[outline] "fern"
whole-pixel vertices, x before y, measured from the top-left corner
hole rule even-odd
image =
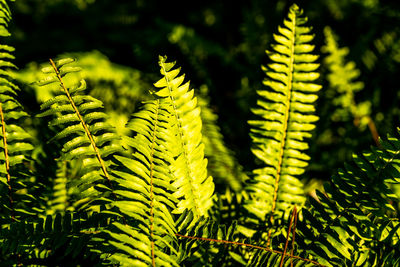
[[[213,203],[212,198],[214,190],[214,185],[212,177],[207,175],[207,161],[204,157],[204,144],[200,142],[202,139],[201,130],[202,124],[200,116],[200,109],[197,105],[197,98],[193,97],[194,91],[189,89],[189,82],[183,83],[185,75],[178,76],[181,68],[174,68],[175,63],[167,62],[165,57],[159,57],[159,64],[163,78],[154,84],[159,90],[154,93],[159,97],[168,98],[172,106],[172,112],[177,128],[177,132],[179,155],[174,163],[173,170],[176,180],[173,185],[178,189],[173,195],[180,200],[174,213],[181,213],[186,209],[192,210],[196,216],[206,215]]]
[[[35,222],[26,221],[22,221],[17,224],[13,224],[9,229],[4,229],[0,230],[0,244],[1,266],[8,266],[24,265],[33,266],[38,265],[45,266],[75,266],[84,263],[92,266],[99,263],[99,259],[98,254],[91,251],[96,247],[96,243],[92,237],[98,235],[101,229],[107,225],[107,217],[96,213],[89,215],[87,213],[73,214],[67,212],[63,215],[58,214],[54,216],[50,215]]]
[[[245,189],[241,191],[241,170],[224,145],[207,97],[198,100],[178,68],[165,57],[159,57],[162,78],[154,84],[153,99],[143,103],[126,126],[121,128],[121,139],[109,123],[101,101],[84,93],[86,86],[85,80],[75,81],[81,69],[73,65],[73,59],[50,60],[50,66],[42,69],[48,76],[37,83],[56,91],[42,104],[40,117],[50,116],[49,131],[41,129],[40,133],[56,132],[50,142],[61,152],[33,158],[37,162],[31,163],[31,138],[20,126],[26,114],[17,100],[16,91],[18,87],[11,81],[8,68],[13,66],[9,61],[12,47],[0,46],[4,53],[0,54],[0,116],[1,127],[0,156],[0,223],[0,265],[19,266],[235,266],[399,266],[400,242],[399,197],[389,189],[400,182],[400,135],[381,140],[381,146],[356,157],[326,183],[324,192],[316,192],[317,198],[305,199],[300,179],[308,164],[306,139],[310,137],[318,117],[314,115],[314,106],[320,86],[314,83],[318,76],[317,55],[313,55],[313,36],[301,9],[293,5],[278,34],[273,36],[276,42],[268,54],[271,62],[263,69],[268,78],[264,82],[268,89],[258,91],[260,98],[253,112],[260,119],[250,121],[254,155],[264,166],[253,171],[253,177],[243,182]],[[0,35],[8,35],[9,10],[5,1],[0,0]],[[208,171],[229,184],[224,193],[214,193],[214,182]],[[35,171],[49,162],[49,178]],[[39,194],[40,181],[45,182],[49,189]],[[206,146],[209,150],[211,170],[207,170]],[[350,75],[344,84],[351,85],[355,76]],[[46,153],[47,149],[39,147],[34,153]],[[357,88],[352,87],[345,90],[354,92]],[[343,51],[334,46],[333,51]]]
[[[68,67],[68,64],[73,63],[72,59],[66,58],[54,62],[50,59],[51,67],[43,68],[43,72],[51,74],[44,79],[38,82],[39,85],[46,85],[54,83],[58,83],[60,87],[59,94],[40,105],[43,111],[39,116],[48,116],[52,114],[53,118],[49,125],[55,127],[62,126],[62,129],[58,132],[54,138],[63,140],[62,158],[66,160],[71,160],[78,159],[82,162],[81,175],[80,179],[73,181],[72,185],[77,186],[79,190],[75,204],[79,206],[102,196],[106,200],[110,197],[115,199],[115,195],[113,192],[113,178],[109,168],[112,165],[111,156],[121,150],[121,147],[112,142],[119,138],[112,130],[109,124],[105,122],[106,115],[99,110],[102,106],[102,102],[92,97],[80,94],[86,87],[86,82],[82,80],[77,84],[68,88],[63,79],[69,73],[79,71],[78,67]]]
[[[296,4],[290,8],[288,18],[284,20],[284,26],[278,28],[279,34],[273,35],[276,42],[272,47],[272,51],[266,52],[272,62],[263,68],[267,76],[264,84],[270,89],[256,92],[262,97],[257,103],[259,107],[252,111],[262,119],[249,121],[251,127],[251,135],[254,145],[252,152],[264,163],[266,167],[254,170],[254,177],[247,188],[251,199],[245,203],[245,208],[260,220],[268,219],[268,223],[272,226],[276,218],[280,217],[287,211],[304,204],[303,185],[298,177],[303,174],[310,157],[303,152],[309,148],[304,139],[312,137],[310,131],[316,128],[314,124],[319,118],[313,114],[315,109],[313,104],[317,98],[316,92],[322,87],[313,83],[320,75],[315,71],[319,65],[315,62],[319,56],[310,54],[315,46],[310,44],[314,37],[311,33],[311,28],[306,26],[307,18],[302,15],[303,11]],[[270,230],[267,240],[271,234]]]
[[[172,154],[174,150],[173,144],[174,135],[170,104],[163,100],[154,100],[145,104],[140,111],[135,114],[127,127],[137,134],[132,138],[128,138],[126,142],[134,152],[131,158],[116,156],[117,160],[128,170],[124,172],[115,171],[119,187],[115,192],[120,198],[113,203],[125,217],[127,224],[117,222],[112,223],[116,230],[109,232],[111,238],[109,243],[120,252],[114,254],[108,259],[119,263],[123,266],[177,266],[177,256],[174,218],[170,212],[176,209],[177,199],[172,195],[176,190],[171,183],[173,177],[169,168],[174,160]]]
[[[9,68],[17,68],[10,61],[13,57],[11,53],[15,49],[7,45],[0,45],[0,121],[1,125],[0,136],[0,207],[0,220],[3,227],[7,227],[11,222],[20,220],[29,215],[33,215],[40,210],[34,208],[35,204],[39,204],[38,200],[32,194],[39,186],[39,184],[34,185],[30,179],[31,174],[29,169],[31,152],[33,148],[31,143],[32,139],[30,135],[20,126],[22,121],[29,116],[23,109],[17,98],[18,86],[13,83],[10,74]],[[7,25],[11,18],[11,14],[6,1],[1,1],[0,6],[1,10],[0,15],[0,36],[4,37],[10,35],[7,29]]]
[[[210,101],[208,95],[208,89],[205,85],[200,88],[200,96],[198,102],[201,109],[201,117],[203,124],[202,134],[203,138],[202,140],[204,144],[206,158],[209,160],[208,165],[208,169],[215,180],[215,184],[222,185],[227,184],[233,191],[238,192],[242,190],[242,184],[247,178],[246,174],[242,171],[243,167],[235,159],[232,151],[229,150],[224,143],[223,137],[217,124],[218,117],[209,106]]]
[[[317,192],[318,201],[310,198],[312,206],[310,210],[303,210],[304,220],[298,224],[299,233],[296,239],[297,244],[306,253],[311,254],[314,259],[323,264],[329,266],[398,266],[400,260],[394,256],[400,254],[399,247],[400,225],[398,219],[398,212],[391,203],[399,203],[399,198],[390,191],[389,185],[399,183],[399,165],[400,145],[399,138],[389,136],[387,140],[381,140],[382,149],[375,149],[360,156],[354,156],[354,164],[346,164],[344,169],[339,170],[337,174],[332,177],[332,183],[325,185],[325,193]]]
[[[67,161],[57,161],[57,167],[56,176],[53,182],[53,186],[51,195],[46,212],[49,215],[60,213],[63,213],[69,209],[72,208],[69,204],[70,190],[68,187],[68,173],[69,167]]]
[[[329,84],[329,88],[326,93],[332,98],[332,103],[338,107],[331,116],[333,121],[345,121],[351,118],[354,120],[354,124],[362,129],[368,126],[376,144],[379,145],[379,136],[375,124],[370,116],[371,110],[371,101],[365,101],[358,104],[355,100],[355,94],[364,88],[364,83],[356,80],[360,77],[360,72],[356,67],[354,61],[347,62],[345,58],[349,52],[348,48],[339,48],[336,37],[330,27],[325,27],[324,31],[326,44],[320,49],[327,55],[324,61],[330,71],[327,76],[327,80]]]

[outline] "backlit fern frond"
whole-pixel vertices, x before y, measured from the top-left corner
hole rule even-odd
[[[119,210],[126,220],[126,224],[114,221],[112,230],[108,231],[111,239],[107,242],[117,250],[109,259],[111,262],[118,263],[122,266],[177,266],[176,233],[174,218],[170,212],[175,210],[178,200],[172,195],[176,190],[173,185],[173,177],[170,169],[176,147],[173,141],[176,133],[176,127],[170,104],[166,99],[159,99],[146,103],[139,112],[135,113],[127,127],[135,133],[134,138],[128,138],[124,141],[134,152],[131,158],[116,156],[117,160],[125,167],[127,171],[115,171],[119,188],[115,191],[119,198],[113,203]]]
[[[159,89],[154,93],[159,97],[166,98],[170,101],[172,108],[172,115],[177,126],[177,133],[179,154],[173,164],[175,180],[174,185],[177,189],[174,195],[180,200],[178,203],[176,213],[181,213],[186,209],[192,210],[196,216],[206,215],[213,203],[212,198],[214,191],[214,183],[212,177],[207,175],[207,161],[204,157],[204,146],[201,133],[202,125],[200,114],[200,109],[197,105],[197,99],[194,95],[194,90],[189,88],[189,82],[183,83],[185,76],[181,74],[179,77],[180,68],[174,68],[175,63],[166,61],[166,57],[159,57],[159,63],[163,77],[154,85]]]
[[[313,114],[315,110],[314,103],[317,98],[316,94],[322,87],[313,82],[320,76],[316,71],[319,66],[316,62],[319,56],[311,54],[315,46],[310,43],[314,37],[310,27],[306,26],[307,18],[302,15],[303,11],[296,5],[292,5],[289,11],[288,18],[284,20],[284,25],[278,28],[279,33],[274,35],[275,43],[267,53],[271,61],[267,66],[263,68],[267,76],[264,83],[269,89],[257,91],[260,97],[257,103],[258,107],[252,111],[261,119],[248,121],[251,127],[251,136],[254,146],[252,151],[265,165],[261,168],[254,170],[254,177],[246,187],[251,197],[245,205],[247,210],[261,220],[267,219],[272,226],[275,219],[283,215],[285,211],[292,210],[295,205],[298,207],[302,206],[305,200],[303,186],[298,177],[303,174],[310,158],[305,152],[309,147],[305,140],[311,137],[311,132],[315,127],[318,117]]]
[[[360,71],[356,68],[356,64],[352,61],[347,61],[346,57],[350,51],[347,47],[339,48],[337,38],[330,27],[325,27],[324,31],[325,37],[325,45],[321,49],[322,52],[327,54],[324,60],[324,63],[328,69],[327,80],[329,84],[329,88],[326,90],[327,96],[336,107],[335,112],[331,115],[332,121],[354,121],[355,126],[362,128],[368,126],[376,144],[379,145],[379,136],[375,124],[370,116],[371,110],[371,101],[366,101],[358,103],[355,100],[355,94],[364,88],[363,82],[357,80],[360,75]]]
[[[355,117],[359,117],[354,97],[355,93],[363,89],[364,85],[363,82],[355,81],[360,75],[360,71],[356,67],[354,62],[346,62],[345,58],[348,54],[350,50],[346,47],[340,49],[337,42],[337,38],[330,27],[325,27],[324,31],[325,37],[325,46],[322,47],[321,51],[327,54],[323,62],[328,66],[329,71],[327,78],[331,89],[337,92],[333,100],[333,103],[343,109],[340,113],[342,113],[342,119],[346,118],[344,112],[350,113],[351,116]],[[337,114],[333,114],[333,116],[340,116]]]
[[[66,212],[69,207],[70,209],[69,200],[70,194],[68,186],[68,171],[69,169],[68,162],[64,160],[59,160],[57,164],[56,176],[53,181],[53,187],[51,193],[51,198],[50,198],[46,212],[49,216],[55,213],[62,213]]]
[[[50,59],[51,67],[43,68],[43,72],[50,74],[46,78],[38,82],[39,85],[45,85],[55,83],[59,85],[58,89],[58,94],[41,105],[42,112],[40,116],[51,116],[54,118],[48,123],[52,127],[58,127],[59,131],[53,139],[62,140],[63,145],[62,154],[62,159],[67,160],[78,160],[82,163],[80,177],[71,182],[70,186],[78,187],[79,191],[76,195],[77,200],[76,205],[82,204],[102,196],[106,199],[115,199],[115,195],[113,192],[113,179],[110,170],[112,163],[112,156],[121,151],[121,147],[114,142],[120,138],[115,133],[110,125],[106,121],[106,114],[101,111],[103,105],[101,101],[89,96],[81,94],[86,88],[85,80],[81,80],[79,84],[67,85],[65,76],[70,73],[80,71],[78,67],[70,67],[67,65],[75,60],[67,58],[54,62]]]
[[[24,112],[22,107],[16,98],[19,88],[11,80],[9,68],[15,68],[14,64],[9,61],[14,58],[11,53],[15,49],[7,45],[0,45],[0,147],[0,222],[4,227],[11,222],[20,220],[24,216],[36,213],[32,208],[37,205],[35,198],[30,194],[36,186],[30,185],[29,163],[31,151],[33,147],[31,143],[32,139],[30,135],[20,126],[23,119],[27,118],[27,113]],[[0,1],[0,36],[8,36],[10,35],[7,29],[8,23],[11,18],[10,12],[6,1]]]
[[[399,260],[395,255],[400,255],[400,227],[398,210],[394,208],[393,203],[399,203],[400,199],[389,189],[389,184],[398,184],[400,175],[400,142],[399,137],[390,137],[386,140],[381,140],[382,149],[373,148],[371,152],[365,152],[361,156],[355,155],[353,164],[346,164],[344,169],[340,169],[337,174],[333,176],[330,183],[325,185],[325,194],[317,191],[318,201],[310,198],[312,206],[311,210],[303,210],[303,220],[297,224],[299,232],[296,239],[297,245],[306,253],[311,254],[312,258],[325,265],[330,266],[398,266]]]

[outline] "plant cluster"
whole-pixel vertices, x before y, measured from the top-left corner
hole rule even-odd
[[[0,117],[1,121],[0,142],[0,266],[17,266],[210,266],[400,266],[400,247],[399,196],[395,190],[400,180],[400,136],[378,137],[367,104],[356,103],[354,94],[362,88],[355,65],[346,61],[346,50],[338,47],[337,40],[330,29],[326,27],[326,44],[322,52],[329,54],[325,59],[328,70],[329,93],[335,100],[337,112],[332,115],[335,120],[353,119],[356,126],[369,128],[377,144],[369,151],[353,156],[353,161],[337,171],[322,189],[307,197],[302,177],[311,159],[307,151],[319,118],[316,114],[316,102],[321,91],[318,54],[315,50],[313,30],[302,10],[294,3],[273,37],[274,41],[267,53],[269,61],[262,69],[265,74],[264,87],[257,91],[258,97],[253,119],[249,121],[253,153],[260,165],[247,175],[224,143],[215,112],[210,107],[207,86],[195,91],[180,67],[165,56],[159,56],[160,77],[150,82],[155,77],[147,77],[140,81],[131,77],[144,77],[142,72],[111,64],[100,54],[95,52],[84,60],[87,54],[77,54],[80,66],[71,57],[62,57],[41,67],[41,74],[35,73],[35,67],[20,72],[12,71],[13,47],[0,44]],[[19,84],[25,88],[41,102],[40,113],[31,117],[19,102]],[[0,0],[0,36],[9,36],[8,25],[11,15],[7,0]],[[35,85],[26,85],[32,77],[37,80]],[[118,87],[116,91],[106,89],[112,85]],[[108,108],[115,109],[115,113],[107,113]],[[144,87],[152,88],[145,95]]]

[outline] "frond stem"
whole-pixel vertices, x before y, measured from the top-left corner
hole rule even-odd
[[[288,229],[287,236],[283,253],[281,259],[279,267],[282,267],[284,262],[284,260],[286,253],[289,241],[291,231],[294,217],[296,212],[296,207],[295,207],[292,213],[292,214],[289,225]],[[291,254],[292,256],[292,253]]]
[[[182,235],[177,233],[175,235],[179,237],[188,239],[205,241],[209,242],[213,242],[227,244],[239,246],[244,246],[250,248],[262,250],[274,253],[283,255],[284,253],[283,252],[267,248],[268,247],[263,247],[245,243],[233,241],[224,240],[208,238],[200,237]],[[301,257],[288,254],[285,254],[286,257],[288,257],[315,264],[315,265],[324,267],[326,265],[323,265],[315,261],[308,259],[303,258]]]
[[[151,200],[150,207],[150,228],[151,246],[152,262],[152,266],[155,267],[155,255],[154,234],[154,189],[153,178],[154,172],[153,174],[154,168],[154,154],[156,137],[156,133],[158,126],[159,105],[160,100],[157,99],[156,103],[157,103],[156,113],[155,117],[155,121],[152,133],[151,155],[150,168],[150,202]]]
[[[298,216],[297,212],[297,208],[295,205],[294,210],[294,221],[292,237],[292,241],[291,256],[293,256],[295,241],[296,229]],[[293,263],[292,259],[294,258],[291,258],[291,267],[293,267]]]
[[[7,174],[6,175],[7,179],[8,191],[8,195],[10,203],[11,216],[11,220],[15,222],[15,213],[13,203],[11,182],[10,166],[8,149],[6,133],[6,127],[3,110],[2,107],[2,103],[0,103],[0,114],[2,126],[3,141],[5,160],[6,170]]]

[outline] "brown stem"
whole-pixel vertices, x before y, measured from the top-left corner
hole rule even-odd
[[[356,116],[355,115],[354,120],[353,122],[356,127],[359,127],[362,118],[366,118],[367,120],[367,124],[372,136],[377,147],[381,147],[381,145],[379,139],[379,134],[377,130],[376,126],[373,120],[370,116],[367,115],[362,117]]]
[[[207,238],[183,235],[176,233],[175,235],[179,237],[188,239],[205,241],[212,242],[227,244],[239,246],[244,246],[249,248],[258,249],[278,254],[283,254],[283,252],[267,248],[268,247],[263,247],[239,242],[224,240]],[[312,263],[318,266],[325,266],[315,261],[299,257],[300,256],[295,256],[287,254],[285,256],[289,257],[303,261]]]
[[[382,147],[381,146],[379,139],[379,134],[377,130],[376,126],[374,122],[370,116],[367,116],[368,122],[368,126],[373,138],[375,142],[378,147]]]
[[[294,210],[294,222],[292,236],[292,241],[291,256],[293,256],[294,251],[295,237],[297,222],[297,208],[295,205]],[[291,267],[293,267],[293,258],[291,258]]]
[[[282,254],[282,255],[279,267],[282,267],[284,262],[284,260],[286,253],[289,241],[291,231],[292,227],[293,220],[295,216],[297,209],[296,211],[296,206],[295,206],[290,220],[289,227],[287,232],[287,236],[283,253]],[[292,254],[291,252],[291,256],[293,256]]]
[[[3,142],[5,159],[6,171],[7,182],[8,188],[8,197],[10,202],[11,220],[15,222],[15,212],[13,203],[11,182],[10,166],[9,159],[8,147],[7,142],[6,131],[6,127],[3,110],[2,108],[2,104],[0,102],[0,114],[2,126]]]

